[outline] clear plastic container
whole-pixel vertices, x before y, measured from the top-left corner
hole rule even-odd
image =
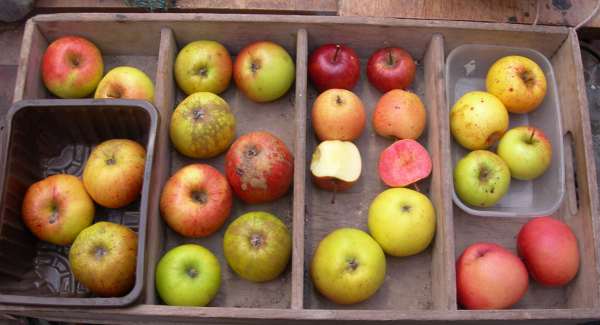
[[[565,192],[563,142],[560,109],[555,78],[551,63],[545,56],[538,52],[530,49],[488,45],[473,45],[461,45],[450,52],[447,58],[445,76],[448,113],[456,101],[464,94],[470,91],[479,90],[486,91],[485,80],[488,70],[494,62],[502,57],[510,55],[519,55],[527,57],[537,63],[544,72],[547,80],[547,92],[543,101],[537,109],[527,114],[509,114],[510,118],[509,129],[521,125],[530,125],[541,129],[549,138],[553,149],[551,165],[543,175],[536,179],[529,181],[523,181],[512,178],[509,191],[501,200],[492,207],[484,208],[471,206],[462,202],[454,191],[453,200],[456,205],[469,214],[480,216],[507,217],[523,217],[553,214],[560,206]],[[469,152],[452,139],[450,147],[453,171],[457,162]],[[495,146],[488,150],[495,152]],[[448,129],[447,136],[452,137]]]

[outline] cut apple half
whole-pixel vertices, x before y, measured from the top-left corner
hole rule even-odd
[[[342,191],[348,189],[357,181],[361,174],[362,164],[360,153],[357,147],[351,141],[329,140],[322,142],[318,145],[313,153],[310,168],[314,181],[317,186],[326,190],[337,191]]]
[[[419,142],[411,139],[399,140],[388,147],[381,153],[378,166],[379,174],[382,181],[387,185],[391,187],[405,187],[429,176],[432,170],[432,162],[428,152]]]

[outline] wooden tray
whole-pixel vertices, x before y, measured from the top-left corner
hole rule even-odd
[[[289,321],[304,322],[311,320],[403,321],[516,320],[570,320],[579,322],[600,317],[598,245],[598,197],[588,112],[577,35],[568,28],[476,23],[340,17],[191,14],[58,14],[33,17],[27,24],[23,41],[14,99],[50,97],[42,85],[39,73],[40,58],[49,41],[66,34],[74,33],[88,38],[97,44],[106,56],[115,58],[114,65],[125,63],[140,67],[153,76],[156,83],[156,105],[161,115],[152,185],[147,248],[147,279],[144,298],[132,307],[118,309],[80,309],[0,305],[0,313],[58,320],[97,322],[203,322],[210,323],[252,321],[256,323]],[[170,113],[182,97],[172,78],[173,62],[179,48],[189,41],[204,38],[220,41],[235,55],[245,45],[255,40],[268,39],[280,43],[295,57],[297,72],[295,89],[282,99],[263,107],[249,102],[231,85],[224,96],[234,109],[239,122],[238,134],[263,127],[279,135],[295,153],[294,187],[290,195],[272,205],[249,207],[237,202],[231,219],[248,208],[275,211],[293,230],[293,256],[291,266],[282,277],[270,283],[255,285],[235,278],[227,268],[219,247],[222,231],[205,240],[193,240],[213,249],[222,263],[224,284],[216,300],[207,308],[172,307],[161,304],[154,291],[154,267],[164,250],[184,241],[165,226],[158,212],[158,200],[162,186],[173,171],[190,161],[172,150],[167,130]],[[451,198],[448,114],[444,85],[444,58],[456,46],[467,43],[508,45],[536,49],[551,59],[558,84],[566,142],[566,198],[555,216],[569,223],[578,237],[582,256],[579,275],[568,287],[560,289],[545,289],[533,283],[525,298],[514,309],[491,311],[459,310],[456,301],[454,259],[469,244],[479,240],[495,241],[514,250],[516,232],[527,219],[500,219],[469,216],[453,206]],[[339,194],[335,205],[329,204],[330,194],[316,189],[307,177],[307,164],[316,141],[306,116],[316,94],[305,78],[307,54],[316,47],[327,42],[344,42],[356,49],[362,61],[363,78],[355,90],[364,101],[369,116],[379,95],[364,79],[365,60],[375,49],[388,45],[404,47],[420,62],[414,89],[423,99],[428,111],[428,131],[420,140],[429,150],[433,160],[433,172],[426,190],[436,207],[438,225],[434,244],[421,255],[404,259],[386,258],[389,266],[384,286],[373,298],[359,305],[342,307],[328,302],[313,290],[307,270],[315,245],[329,231],[342,225],[366,229],[366,210],[371,199],[383,189],[374,168],[379,151],[390,142],[374,136],[370,126],[357,143],[365,162],[361,181],[348,193]],[[223,166],[221,157],[210,161],[219,168]]]

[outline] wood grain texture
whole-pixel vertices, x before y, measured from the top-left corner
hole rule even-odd
[[[36,24],[31,19],[27,21],[24,32],[19,59],[19,67],[16,78],[13,99],[13,103],[23,99],[40,98],[45,98],[47,93],[42,82],[40,72],[41,60],[44,51],[49,43],[39,30]]]

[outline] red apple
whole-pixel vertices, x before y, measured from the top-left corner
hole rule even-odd
[[[524,264],[517,256],[501,246],[493,243],[482,242],[473,244],[465,249],[457,261],[456,266],[457,296],[459,305],[467,309],[502,309],[510,307],[519,301],[528,290],[528,274]]]
[[[432,169],[432,161],[426,149],[421,144],[414,140],[409,139],[398,140],[381,152],[378,165],[379,176],[385,184],[391,187],[403,187],[416,182],[429,176]]]
[[[238,197],[247,203],[262,203],[272,201],[286,194],[292,181],[293,171],[293,157],[283,141],[267,131],[256,131],[241,136],[231,146],[225,158],[225,173],[231,186]]]
[[[172,175],[164,186],[160,201],[160,209],[164,220],[175,232],[187,237],[202,237],[209,236],[220,228],[228,217],[232,206],[232,193],[225,177],[216,169],[206,164],[192,164],[182,168]]]
[[[548,286],[563,286],[572,280],[578,272],[579,264],[579,254],[577,240],[570,227],[566,224],[550,217],[539,217],[531,220],[522,227],[518,235],[517,242],[517,246],[518,252],[524,261],[533,279],[542,284]]]
[[[406,89],[411,85],[415,76],[416,66],[414,61],[409,53],[400,48],[389,47],[381,49],[372,54],[367,64],[367,76],[371,84],[376,88],[383,93],[393,89]]]
[[[351,90],[353,89],[360,77],[360,62],[356,53],[352,48],[338,44],[327,44],[318,48],[311,53],[308,63],[308,73],[311,80],[316,89],[320,92],[324,91],[328,89],[337,88]]]
[[[49,91],[60,98],[82,98],[92,93],[96,88],[102,77],[104,67],[102,57],[98,48],[91,42],[81,37],[73,36],[66,36],[53,41],[48,47],[43,56],[41,66],[41,73],[44,84]]]

